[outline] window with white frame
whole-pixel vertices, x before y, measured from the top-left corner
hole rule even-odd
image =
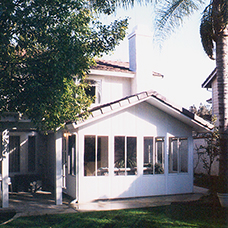
[[[158,137],[156,138],[155,139],[155,168],[154,170],[155,174],[164,174],[164,137]]]
[[[12,173],[16,173],[20,172],[20,136],[9,136],[9,172]],[[0,153],[2,153],[2,135],[0,135],[0,142],[1,144],[0,149]],[[2,171],[2,163],[0,160],[0,174]]]
[[[153,174],[154,172],[153,166],[154,168],[153,161],[153,154],[154,156],[153,149],[153,143],[154,145],[153,140],[154,140],[153,137],[144,137],[144,157],[143,174],[145,175],[149,174]]]
[[[108,164],[108,136],[102,136],[88,135],[84,137],[84,176],[104,176],[108,175],[109,171]]]
[[[171,137],[169,140],[169,172],[172,173],[187,173],[188,171],[188,142],[187,138],[185,138]]]
[[[158,138],[150,137],[144,137],[144,154],[143,173],[144,175],[155,174],[164,174],[164,137],[156,137]]]
[[[9,171],[10,173],[15,172],[20,172],[20,136],[9,136]]]
[[[89,85],[89,86],[86,90],[86,94],[91,97],[93,98],[93,103],[96,104],[100,104],[101,102],[102,88],[101,84],[101,80],[97,80],[87,79],[86,81]]]
[[[115,136],[114,141],[114,174],[117,175],[136,175],[137,173],[137,139],[136,137],[124,136]]]
[[[69,135],[68,140],[68,174],[72,175],[76,175],[76,136],[74,135]]]
[[[36,169],[36,136],[28,136],[28,172],[34,172]]]

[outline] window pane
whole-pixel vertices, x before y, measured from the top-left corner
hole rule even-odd
[[[84,145],[84,176],[93,176],[95,171],[95,136],[85,136]]]
[[[180,139],[179,151],[180,155],[180,172],[188,172],[188,141],[185,137],[185,139]]]
[[[144,140],[144,162],[143,173],[146,174],[153,174],[153,137],[145,137]]]
[[[36,148],[35,150],[36,146],[35,145],[36,141],[36,137],[34,136],[29,136],[28,139],[28,171],[30,172],[34,172],[35,170],[35,165],[36,163],[35,164],[36,154]]]
[[[86,91],[86,95],[92,98],[93,102],[94,103],[95,103],[96,95],[96,81],[92,80],[86,80],[86,81],[88,84],[89,85],[87,89],[86,87],[85,93]]]
[[[164,157],[164,138],[156,138],[156,146],[155,163],[155,174],[163,174],[164,172],[164,161],[163,163]]]
[[[125,137],[123,136],[115,136],[115,140],[114,151],[115,155],[114,166],[115,175],[125,175]]]
[[[108,167],[108,136],[99,136],[98,139],[98,143],[97,160],[97,175],[99,176],[108,175],[109,170]]]
[[[172,138],[170,139],[170,143],[169,160],[169,171],[170,173],[175,172],[179,171],[178,170],[178,142],[177,138]]]
[[[9,153],[10,151],[9,160],[9,172],[20,172],[20,136],[10,136],[9,139]]]
[[[127,137],[127,175],[136,175],[137,173],[137,160],[136,155],[137,157],[136,153],[137,149],[135,148],[137,148],[136,137]]]
[[[69,136],[68,157],[69,161],[69,165],[68,170],[69,168],[69,174],[74,175],[76,174],[76,150],[75,135],[71,135],[73,136]]]

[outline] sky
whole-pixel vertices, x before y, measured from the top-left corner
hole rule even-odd
[[[161,73],[164,77],[160,86],[156,85],[156,88],[150,88],[158,92],[173,102],[188,109],[192,105],[199,107],[200,104],[207,105],[206,100],[211,97],[211,92],[201,87],[202,84],[215,67],[215,61],[209,59],[209,58],[204,51],[201,44],[199,32],[201,13],[203,9],[186,19],[183,26],[170,35],[170,37],[166,39],[160,49],[158,44],[154,42],[153,45],[153,71]],[[116,14],[111,17],[105,17],[101,19],[108,23],[110,21],[120,18],[130,17],[127,33],[130,34],[135,26],[140,25],[138,24],[147,25],[153,33],[153,21],[152,6],[140,6],[138,5],[127,10],[123,9],[119,9]],[[126,37],[111,55],[102,57],[108,60],[129,61],[128,41]]]

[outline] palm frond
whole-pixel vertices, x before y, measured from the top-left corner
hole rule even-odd
[[[216,33],[218,34],[224,29],[225,29],[228,23],[228,0],[218,0],[216,1],[214,0],[212,4],[213,10],[212,14],[213,18],[213,23]]]
[[[156,12],[155,27],[155,34],[156,38],[158,41],[162,41],[168,37],[176,28],[180,27],[183,23],[184,18],[188,17],[194,13],[195,11],[199,10],[199,6],[203,4],[203,0],[167,0],[163,1],[159,1],[156,5],[155,14]]]
[[[152,3],[158,1],[156,0],[114,0],[116,1],[116,5],[119,6],[126,8],[131,7],[135,5],[135,3],[137,3],[141,5],[146,5],[148,3]]]
[[[213,54],[214,45],[213,42],[214,31],[213,26],[212,10],[212,6],[210,3],[205,9],[203,13],[203,15],[201,19],[200,32],[201,40],[204,50],[209,57],[209,58],[214,59]]]

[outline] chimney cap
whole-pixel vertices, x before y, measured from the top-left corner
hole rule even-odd
[[[132,38],[133,36],[137,34],[138,35],[140,35],[152,37],[152,33],[147,25],[139,24],[135,26],[130,34],[129,33],[128,39]]]

